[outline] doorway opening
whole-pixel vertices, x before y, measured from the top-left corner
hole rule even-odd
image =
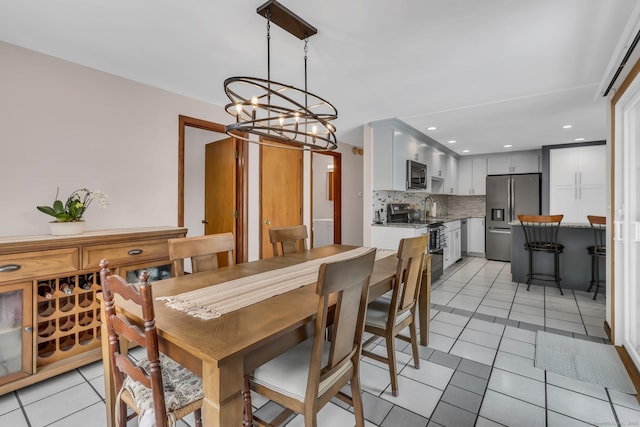
[[[226,134],[224,125],[200,119],[179,115],[178,155],[178,226],[189,228],[189,236],[194,236],[224,232],[233,232],[236,244],[235,263],[246,262],[248,257],[247,212],[248,182],[248,171],[247,164],[248,154],[247,143],[239,139],[231,138]],[[206,184],[209,188],[205,190],[206,174],[206,144],[219,142],[234,159],[223,164],[230,178],[222,181],[217,175],[214,182]],[[206,206],[207,203],[219,203],[219,199],[207,202],[205,191],[217,193],[215,185],[220,187],[218,192],[226,192],[226,202],[217,206]],[[213,218],[218,215],[232,218]]]
[[[312,192],[311,208],[312,214],[311,247],[316,247],[341,243],[341,156],[340,152],[327,152],[312,152]]]

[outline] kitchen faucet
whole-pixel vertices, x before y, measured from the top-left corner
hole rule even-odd
[[[424,208],[425,219],[429,216],[431,207],[432,207],[434,202],[432,197],[430,195],[425,198],[425,210]]]

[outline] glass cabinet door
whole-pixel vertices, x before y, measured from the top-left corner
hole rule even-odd
[[[32,282],[0,286],[0,384],[8,383],[22,377],[31,376],[33,363],[32,358],[33,343],[32,324],[33,320],[32,309]]]

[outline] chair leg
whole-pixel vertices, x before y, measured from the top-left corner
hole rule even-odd
[[[596,260],[591,262],[595,262],[595,282],[596,286],[593,298],[593,300],[596,300],[599,291],[600,283],[599,262],[599,258],[596,256],[591,259],[596,258],[594,259]]]
[[[195,427],[201,427],[203,426],[202,421],[202,410],[200,409],[198,409],[194,411],[195,425]]]
[[[248,375],[245,375],[244,378],[242,391],[244,407],[243,427],[252,427],[253,425],[251,395],[250,380]]]
[[[416,322],[414,316],[414,320],[409,326],[413,356],[414,362],[414,366],[417,370],[420,367],[419,362],[420,361],[418,345],[417,334]]]
[[[532,251],[530,250],[528,251],[529,265],[529,271],[527,277],[527,291],[529,291],[532,280],[533,272],[532,274],[533,266],[533,262]]]
[[[564,295],[560,284],[559,269],[559,255],[561,255],[558,252],[554,253],[554,277],[558,288],[561,295]]]
[[[591,258],[591,278],[589,286],[586,292],[590,292],[592,288],[595,283],[595,279],[596,275],[595,271],[596,267],[595,263],[597,262],[594,255],[592,253]]]
[[[393,336],[388,335],[386,336],[387,356],[388,360],[392,391],[392,396],[398,396],[398,392],[397,369],[395,353],[394,338]]]
[[[359,379],[359,368],[354,374],[350,381],[352,397],[352,403],[354,411],[356,422],[356,427],[364,427],[364,413],[360,382]]]

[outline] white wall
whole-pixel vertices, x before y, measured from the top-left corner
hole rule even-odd
[[[108,194],[110,206],[104,210],[92,205],[85,215],[88,230],[177,224],[177,160],[178,118],[180,114],[217,121],[228,120],[222,108],[11,45],[0,42],[0,126],[2,138],[0,145],[0,199],[2,203],[2,220],[0,224],[0,236],[48,234],[48,223],[52,218],[36,210],[36,205],[52,204],[58,186],[63,197],[80,187],[98,189]]]
[[[359,154],[354,154],[352,145],[340,143],[338,146],[337,151],[342,153],[342,243],[361,246],[363,241],[363,156]]]
[[[0,42],[0,169],[2,212],[0,224],[0,236],[49,234],[48,223],[52,218],[36,210],[37,205],[52,204],[58,185],[63,198],[81,186],[101,190],[109,195],[109,205],[105,210],[92,205],[85,215],[88,230],[177,225],[177,179],[178,115],[184,115],[224,124],[231,120],[223,108],[12,45]],[[351,153],[352,146],[340,143],[338,150],[343,152],[343,243],[362,244],[362,157]],[[249,167],[249,256],[252,260],[258,252],[258,167]],[[198,207],[184,205],[187,216],[195,213],[192,219],[185,218],[191,228],[200,227]],[[199,172],[190,166],[193,160],[186,148],[188,179],[197,179]],[[258,165],[258,146],[250,145],[249,164]],[[305,194],[307,210],[310,198],[308,187]],[[307,152],[305,167],[309,171],[310,162]],[[310,213],[306,210],[305,223],[309,225]],[[309,186],[309,174],[304,183]]]

